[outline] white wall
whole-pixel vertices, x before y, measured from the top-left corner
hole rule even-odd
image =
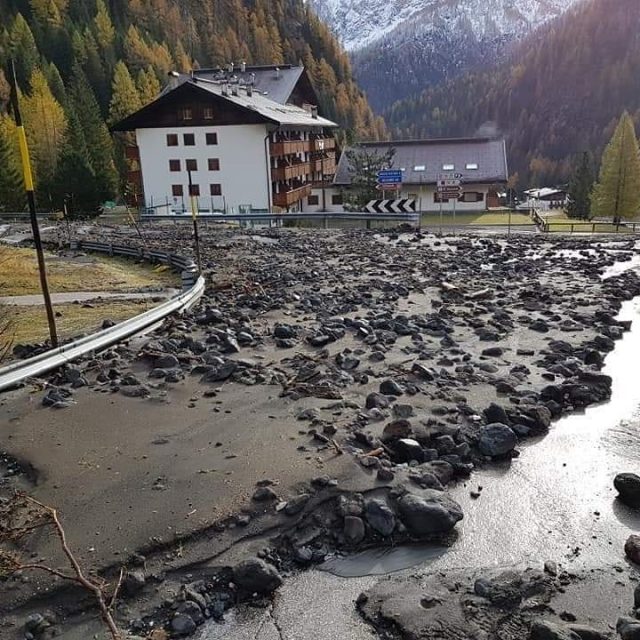
[[[340,195],[343,189],[330,186],[324,188],[324,199],[325,205],[323,208],[323,189],[320,187],[312,189],[312,196],[318,196],[318,204],[316,205],[309,204],[307,198],[303,203],[303,212],[326,212],[339,213],[344,212],[343,204],[337,205],[332,204],[332,197]]]
[[[238,213],[241,206],[248,205],[255,209],[269,210],[270,177],[265,149],[266,125],[253,125],[236,125],[212,127],[185,127],[137,129],[136,134],[139,148],[145,198],[147,207],[162,205],[156,212],[161,214],[172,213],[165,207],[168,200],[170,210],[182,208],[182,199],[172,197],[172,184],[183,184],[184,204],[189,212],[187,159],[196,159],[199,171],[192,173],[192,183],[200,185],[199,207],[201,211],[225,210],[229,213]],[[220,171],[208,171],[208,158],[218,158],[220,162]],[[169,171],[169,159],[180,159],[181,169],[180,173]],[[194,133],[196,146],[184,146],[183,133]],[[205,135],[209,132],[217,133],[218,145],[207,145]],[[167,147],[167,136],[171,133],[178,134],[178,146]],[[210,196],[211,183],[222,185],[222,196]]]
[[[441,203],[435,202],[435,197],[436,187],[432,185],[428,186],[412,185],[403,187],[398,197],[406,198],[411,197],[416,197],[416,209],[425,212],[439,212]],[[456,211],[461,212],[474,212],[485,211],[487,207],[486,199],[490,188],[488,185],[474,185],[468,184],[462,186],[462,191],[475,192],[479,192],[484,194],[483,200],[479,202],[468,202],[456,201]],[[453,209],[453,201],[442,203],[443,210],[447,211]],[[388,198],[395,197],[389,193]]]

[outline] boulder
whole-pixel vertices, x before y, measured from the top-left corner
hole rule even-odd
[[[640,640],[640,622],[639,620],[627,617],[620,617],[617,622],[616,626],[616,630],[622,640]]]
[[[590,627],[583,625],[571,624],[567,627],[582,639],[580,640],[609,640],[610,636],[608,633],[598,631]]]
[[[513,430],[505,424],[499,423],[494,423],[486,426],[481,429],[478,443],[480,451],[483,455],[494,457],[504,456],[511,452],[515,447],[517,443],[517,437]]]
[[[409,437],[412,432],[412,428],[410,422],[404,419],[402,420],[397,420],[386,425],[383,430],[382,437],[383,442],[389,442],[395,440]]]
[[[396,381],[389,379],[383,381],[380,385],[379,390],[381,394],[393,396],[401,396],[404,392],[402,388]]]
[[[171,627],[172,635],[178,637],[188,636],[195,632],[196,628],[196,623],[188,614],[176,614],[171,622]]]
[[[344,535],[347,542],[351,544],[358,544],[365,538],[365,526],[363,521],[360,517],[354,516],[346,516],[344,519]]]
[[[626,555],[628,559],[637,564],[640,564],[640,535],[634,534],[630,535],[625,544],[624,549]]]
[[[581,640],[580,636],[567,627],[544,621],[533,622],[528,640]]]
[[[448,532],[454,528],[455,524],[463,518],[463,513],[460,505],[444,493],[436,490],[429,489],[418,495],[410,493],[404,495],[398,502],[398,510],[402,521],[412,535],[418,538]]]
[[[486,409],[484,409],[483,413],[488,423],[492,424],[495,423],[499,423],[509,425],[510,421],[505,410],[502,406],[495,403],[491,403]]]
[[[276,590],[282,583],[282,579],[275,567],[258,558],[251,558],[237,565],[233,571],[233,579],[236,585],[242,590],[250,593],[269,594]]]
[[[640,506],[640,476],[633,473],[619,473],[614,480],[614,488],[618,491],[620,500],[629,506]]]
[[[365,505],[365,516],[368,523],[371,528],[382,536],[387,537],[394,531],[396,524],[396,517],[392,510],[381,500],[369,500]]]

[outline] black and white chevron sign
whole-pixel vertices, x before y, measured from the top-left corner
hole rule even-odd
[[[414,199],[397,199],[393,200],[375,200],[369,201],[365,207],[365,211],[372,213],[414,213],[416,210],[416,204]]]

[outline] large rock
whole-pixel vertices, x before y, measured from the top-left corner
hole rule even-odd
[[[529,640],[581,640],[580,636],[567,627],[562,626],[544,621],[534,622],[531,629]]]
[[[640,622],[639,620],[627,617],[620,617],[617,622],[616,626],[616,630],[622,640],[640,640]]]
[[[394,531],[396,524],[395,514],[385,503],[380,500],[369,500],[365,505],[365,514],[367,522],[372,529],[381,535],[385,537],[389,536]]]
[[[351,544],[358,544],[365,538],[365,525],[361,518],[354,516],[346,516],[344,519],[344,535],[347,542]]]
[[[633,534],[630,535],[625,544],[624,548],[626,556],[633,562],[640,565],[640,535]]]
[[[282,583],[282,579],[275,567],[258,558],[251,558],[235,566],[233,573],[234,583],[242,590],[250,593],[269,594],[276,590]]]
[[[621,501],[630,506],[640,506],[640,476],[633,473],[619,473],[614,480],[614,485],[619,494],[619,497]]]
[[[402,521],[412,535],[416,537],[425,537],[430,535],[449,532],[464,517],[460,505],[444,493],[436,490],[426,490],[419,495],[408,493],[398,501],[398,510]]]
[[[488,423],[500,423],[504,424],[509,425],[510,421],[505,410],[502,406],[495,403],[491,403],[483,412],[486,419]]]
[[[573,624],[568,625],[569,629],[579,636],[581,640],[609,640],[611,636],[608,633],[599,631],[587,626],[583,625]]]
[[[504,456],[511,452],[515,447],[517,443],[517,437],[513,430],[505,424],[499,423],[493,423],[482,428],[480,432],[479,441],[478,445],[481,453],[486,456],[497,457]]]
[[[197,626],[194,620],[187,614],[178,614],[171,620],[171,630],[173,636],[182,637],[190,635],[195,632]]]

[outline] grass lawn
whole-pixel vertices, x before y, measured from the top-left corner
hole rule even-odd
[[[509,223],[509,212],[464,213],[455,213],[455,225],[502,225],[507,226]],[[534,223],[528,214],[520,213],[511,213],[511,225],[533,225]],[[439,213],[422,214],[422,226],[435,227],[440,226],[440,217]],[[451,211],[443,212],[442,223],[446,227],[454,224],[454,217]]]
[[[617,226],[610,223],[602,222],[590,223],[592,222],[574,221],[569,220],[561,222],[550,221],[548,227],[549,232],[576,233],[609,233],[630,234],[640,232],[640,223],[635,229],[631,226]]]
[[[51,292],[100,291],[129,291],[149,286],[160,287],[177,286],[179,278],[172,271],[163,266],[155,268],[149,265],[137,264],[130,260],[90,255],[76,258],[47,253],[46,260],[48,279]],[[0,296],[14,296],[40,293],[40,286],[35,251],[31,249],[0,246]]]
[[[126,301],[111,301],[102,303],[94,302],[90,308],[85,307],[81,304],[66,304],[54,305],[58,333],[60,338],[64,339],[95,331],[101,328],[103,320],[107,318],[116,322],[135,316],[157,305],[150,300],[130,300]],[[49,338],[47,319],[43,306],[36,305],[32,306],[9,306],[5,308],[9,320],[10,326],[7,337],[13,344],[40,342]],[[0,337],[1,344],[4,337]]]

